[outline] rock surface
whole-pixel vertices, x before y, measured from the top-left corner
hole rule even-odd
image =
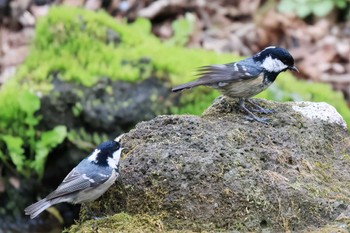
[[[220,96],[209,109],[200,116],[185,115],[159,116],[147,122],[140,123],[122,138],[125,151],[120,166],[121,175],[119,180],[100,200],[83,206],[80,225],[71,228],[72,233],[93,226],[99,230],[99,220],[85,221],[94,216],[111,215],[122,212],[137,216],[141,215],[158,216],[163,230],[218,231],[250,231],[279,232],[286,231],[307,232],[328,229],[349,230],[348,212],[350,204],[350,138],[342,121],[329,121],[318,117],[312,119],[293,109],[315,105],[311,103],[279,103],[262,100],[256,100],[262,106],[276,111],[270,117],[270,125],[245,120],[243,113],[238,112],[234,101]],[[105,220],[103,227],[104,231],[120,229],[120,221],[111,221],[112,215]]]
[[[168,113],[167,105],[169,100],[169,88],[160,79],[152,77],[136,83],[132,83],[121,81],[112,82],[109,78],[101,79],[94,87],[85,87],[81,85],[60,81],[57,77],[53,80],[54,90],[42,98],[42,106],[39,114],[42,115],[41,128],[46,129],[50,129],[58,125],[64,125],[71,129],[75,129],[83,127],[87,132],[102,133],[107,133],[111,138],[134,127],[139,121],[151,119],[160,114]]]
[[[326,121],[330,123],[334,123],[338,124],[342,126],[343,126],[346,130],[347,126],[341,115],[338,113],[334,107],[328,104],[323,102],[319,103],[305,102],[298,102],[292,107],[295,111],[299,112],[306,117],[312,119],[317,119]]]

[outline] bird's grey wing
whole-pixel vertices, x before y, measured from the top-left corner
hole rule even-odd
[[[199,76],[198,80],[205,84],[211,84],[221,82],[231,82],[238,81],[244,79],[249,79],[257,77],[261,73],[261,69],[256,66],[246,64],[240,65],[243,63],[229,63],[231,64],[219,65],[213,65],[200,67],[198,70],[197,76]]]
[[[91,187],[93,187],[105,182],[109,177],[107,173],[96,165],[90,164],[86,171],[83,174],[80,164],[70,172],[65,178],[55,191],[49,194],[46,198],[48,200],[52,199],[72,193]]]
[[[199,77],[197,80],[187,83],[178,86],[172,89],[174,92],[190,88],[201,85],[205,85],[214,86],[220,83],[224,83],[235,82],[241,80],[251,79],[257,77],[262,71],[260,67],[251,65],[249,62],[241,62],[239,63],[233,63],[221,65],[212,65],[200,67],[198,70],[197,76]]]

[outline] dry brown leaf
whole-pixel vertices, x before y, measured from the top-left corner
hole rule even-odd
[[[80,7],[84,5],[84,1],[86,0],[63,0],[62,3],[66,5],[76,7]]]
[[[171,27],[171,23],[170,21],[166,21],[161,24],[154,25],[152,30],[154,34],[161,38],[161,39],[165,39],[170,38],[173,34],[172,28]]]
[[[101,0],[86,0],[85,7],[86,9],[93,10],[97,10],[101,8],[102,4]]]
[[[38,6],[34,4],[33,3],[30,7],[30,11],[31,11],[35,18],[41,17],[47,15],[50,7],[48,6],[50,5],[46,5]]]
[[[20,64],[24,61],[28,54],[29,50],[28,46],[20,46],[11,49],[7,51],[0,61],[0,65],[2,68],[7,67],[16,66]]]

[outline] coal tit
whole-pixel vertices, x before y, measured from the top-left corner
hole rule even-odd
[[[201,67],[198,73],[199,79],[188,83],[183,84],[173,88],[172,91],[174,92],[202,85],[209,86],[220,91],[222,94],[232,98],[239,98],[239,107],[248,114],[247,118],[250,120],[255,120],[264,123],[266,123],[267,118],[260,118],[254,115],[252,112],[269,113],[273,111],[265,109],[253,102],[250,98],[261,92],[271,85],[275,80],[280,72],[283,72],[289,69],[298,72],[298,70],[294,65],[294,60],[288,51],[280,47],[270,46],[249,58],[237,62],[220,65],[212,65]],[[245,105],[245,100],[255,107],[254,109],[248,109]]]
[[[26,215],[30,215],[31,219],[35,218],[42,212],[51,206],[59,203],[66,202],[73,203],[73,204],[92,201],[100,197],[115,181],[119,174],[118,167],[122,149],[117,137],[116,141],[107,141],[100,144],[88,157],[83,160],[69,173],[58,187],[58,188],[43,199],[29,206],[24,210]]]

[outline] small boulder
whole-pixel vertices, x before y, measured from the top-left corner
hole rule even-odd
[[[182,229],[196,231],[259,231],[271,232],[294,231],[307,231],[324,226],[345,229],[347,225],[339,219],[346,215],[350,205],[350,139],[344,121],[332,106],[322,103],[296,102],[281,103],[256,99],[258,104],[275,112],[269,116],[271,123],[267,125],[246,120],[243,113],[239,112],[236,101],[220,96],[201,116],[183,115],[159,116],[149,121],[140,123],[121,139],[125,148],[123,158],[120,165],[120,179],[102,198],[95,202],[84,205],[81,214],[82,228],[85,220],[93,216],[104,216],[124,212],[131,215],[142,215],[159,216],[165,230]],[[93,222],[95,228],[99,222]],[[110,227],[119,227],[116,223]]]

